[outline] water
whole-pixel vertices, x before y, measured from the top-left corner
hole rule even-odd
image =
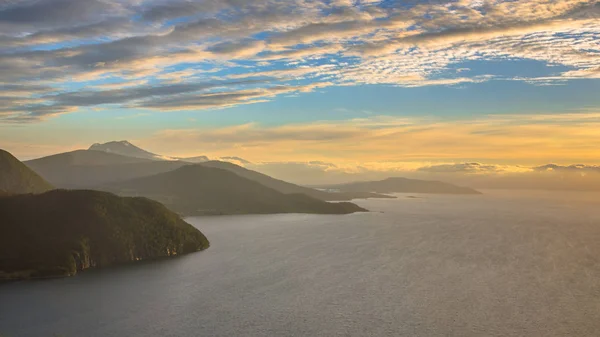
[[[513,336],[597,336],[600,326],[600,201],[597,194],[506,192],[490,191],[483,196],[422,196],[413,199],[401,194],[398,200],[364,200],[357,203],[375,212],[340,216],[291,215],[204,217],[187,219],[209,236],[212,246],[209,250],[179,258],[87,272],[73,278],[6,284],[0,285],[0,335],[8,337],[49,336],[79,337],[138,336]]]

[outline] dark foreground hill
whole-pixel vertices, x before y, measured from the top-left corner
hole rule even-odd
[[[204,235],[158,202],[142,198],[123,198],[106,192],[56,190],[37,195],[17,195],[0,197],[0,279],[11,279],[66,276],[73,275],[79,271],[94,267],[103,267],[133,261],[153,259],[195,252],[209,247],[209,243]]]
[[[442,194],[482,194],[471,188],[458,186],[444,182],[412,179],[396,177],[378,181],[357,182],[346,184],[326,186],[325,188],[342,192],[364,192],[387,193],[419,193]]]
[[[122,195],[143,196],[159,201],[175,211],[185,215],[230,214],[304,213],[329,214],[346,214],[365,210],[354,204],[346,202],[338,203],[330,203],[302,194],[285,194],[265,186],[255,181],[240,176],[227,170],[199,165],[188,165],[173,171],[113,184],[104,188]]]
[[[22,163],[8,152],[0,149],[0,190],[1,194],[41,193],[49,190],[54,187],[46,181],[36,173]]]
[[[299,193],[307,195],[314,198],[326,201],[345,201],[354,199],[371,198],[394,198],[394,197],[381,194],[366,192],[351,192],[331,193],[297,185],[273,178],[267,175],[254,171],[245,168],[232,163],[219,161],[209,161],[201,164],[203,166],[225,169],[245,178],[258,182],[263,185],[285,194]]]

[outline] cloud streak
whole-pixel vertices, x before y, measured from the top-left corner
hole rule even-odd
[[[135,85],[122,87],[121,99],[113,96],[112,104],[168,110],[207,109],[269,100],[279,94],[303,92],[302,88],[372,84],[382,84],[407,87],[472,84],[494,80],[514,80],[537,84],[544,84],[581,79],[597,79],[600,66],[600,13],[598,2],[590,0],[538,1],[411,1],[392,6],[380,1],[270,0],[228,1],[72,0],[26,0],[0,4],[0,85],[46,85],[52,94],[41,95],[33,89],[29,96],[30,102],[17,101],[5,107],[0,119],[34,121],[82,107],[92,99],[89,93],[97,90],[98,102],[106,100],[105,85],[115,82],[149,83],[156,88],[162,88],[178,80],[164,77],[169,72],[188,72],[194,75],[185,82],[204,83],[219,78],[271,77],[269,82],[240,84],[228,91],[205,93],[194,98],[188,93],[174,91],[160,96],[166,101],[131,102],[129,98],[139,94]],[[522,78],[507,78],[500,76],[458,74],[452,67],[468,61],[517,60],[543,61],[548,67],[560,65],[568,69],[550,75]],[[59,102],[64,99],[84,97],[81,105]]]
[[[594,164],[598,161],[596,148],[590,145],[600,142],[600,135],[597,131],[600,126],[600,113],[583,113],[532,115],[489,115],[467,120],[446,120],[437,118],[401,118],[382,116],[342,121],[327,121],[277,126],[265,126],[255,123],[218,128],[176,129],[160,131],[146,141],[153,147],[176,148],[182,151],[178,156],[194,156],[193,150],[201,146],[209,157],[215,157],[227,153],[234,153],[253,162],[278,161],[288,161],[290,157],[305,162],[316,161],[329,162],[339,166],[365,166],[368,162],[372,169],[378,165],[386,169],[393,169],[396,162],[402,168],[408,163],[420,163],[421,171],[438,172],[485,172],[509,170],[500,166],[488,166],[478,163],[494,163],[511,166],[522,165],[531,167],[557,161],[570,163],[579,162]],[[459,166],[446,164],[460,161],[464,162]]]

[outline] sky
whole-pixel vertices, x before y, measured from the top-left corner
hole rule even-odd
[[[285,0],[5,0],[0,2],[0,146],[23,160],[88,147],[93,143],[125,139],[152,152],[174,156],[242,157],[263,172],[304,183],[316,183],[392,175],[459,174],[464,176],[522,174],[551,171],[574,172],[579,176],[600,173],[600,5],[599,1],[504,0]]]

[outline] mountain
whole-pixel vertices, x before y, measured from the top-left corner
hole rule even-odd
[[[139,177],[152,175],[176,169],[187,164],[179,161],[160,161],[140,158],[130,157],[112,153],[93,150],[79,150],[45,157],[24,162],[28,166],[54,185],[60,188],[93,188],[100,185],[120,181],[128,180]]]
[[[95,143],[87,150],[110,153],[130,157],[143,159],[154,160],[180,161],[184,161],[192,163],[198,163],[207,161],[210,159],[206,156],[186,157],[172,157],[155,154],[140,148],[125,140],[121,141],[113,141],[105,143]]]
[[[188,158],[180,158],[180,160],[159,160],[144,158],[132,157],[116,153],[119,148],[138,149],[134,151],[140,156],[144,153],[154,155],[127,142],[123,141],[92,145],[89,150],[79,150],[45,157],[24,162],[30,167],[51,183],[60,188],[95,188],[99,186],[157,174],[171,171],[191,163],[199,163],[205,166],[225,169],[245,178],[256,181],[266,186],[285,194],[300,193],[325,201],[346,201],[361,198],[392,198],[389,196],[367,192],[335,193],[330,193],[296,185],[270,177],[255,171],[250,170],[230,162],[222,161],[208,161],[207,157],[203,156]],[[109,151],[98,151],[93,149],[112,149]],[[108,144],[118,144],[118,146],[103,146]],[[243,159],[235,157],[227,157],[230,159],[237,158],[238,161]]]
[[[242,164],[251,164],[251,162],[242,158],[235,156],[225,156],[227,157],[223,157],[219,158],[220,161],[235,162]]]
[[[209,161],[201,164],[203,166],[224,169],[232,172],[240,176],[257,182],[265,186],[285,194],[299,193],[307,195],[314,198],[326,201],[345,201],[362,198],[394,198],[386,195],[367,192],[355,192],[331,193],[297,185],[273,178],[264,174],[244,168],[229,162],[217,161]]]
[[[53,189],[52,185],[45,180],[8,152],[0,149],[0,190],[5,194],[7,194],[41,193]]]
[[[172,158],[165,157],[149,152],[138,147],[134,145],[129,142],[124,140],[125,141],[113,141],[101,144],[97,143],[93,144],[88,150],[97,151],[121,155],[136,158],[146,159],[153,160],[161,160],[170,159]]]
[[[367,211],[354,204],[345,202],[339,203],[328,203],[303,194],[285,194],[265,186],[255,181],[245,178],[227,170],[199,165],[187,165],[173,171],[109,185],[105,189],[122,195],[137,196],[144,196],[161,202],[174,211],[187,215],[228,214],[305,213],[330,214],[344,214],[362,211]]]
[[[92,267],[103,267],[127,262],[152,259],[189,253],[209,248],[209,242],[201,232],[159,203],[145,198],[123,198],[106,192],[53,190],[42,194],[34,195],[20,195],[0,197],[0,279],[11,279],[68,276]]]
[[[358,182],[345,184],[326,186],[322,188],[343,192],[365,192],[388,193],[419,193],[442,194],[482,194],[472,188],[458,186],[443,182],[411,179],[398,177],[394,177],[379,181]]]
[[[206,162],[210,160],[207,156],[198,156],[194,157],[175,157],[175,159],[182,161],[184,161],[190,163],[199,163]]]

